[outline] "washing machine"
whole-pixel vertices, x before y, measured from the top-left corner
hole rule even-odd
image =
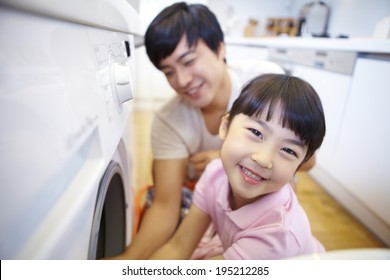
[[[95,259],[120,254],[131,241],[132,226],[134,213],[132,176],[131,119],[135,61],[133,57],[135,44],[144,35],[144,28],[136,10],[125,0],[58,0],[54,1],[36,0],[0,0],[0,259]]]

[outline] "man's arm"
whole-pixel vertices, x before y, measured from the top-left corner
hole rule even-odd
[[[153,201],[150,207],[145,213],[141,223],[139,231],[135,238],[123,254],[113,258],[115,259],[146,259],[155,251],[160,248],[163,244],[167,242],[174,232],[178,224],[180,211],[181,189],[186,172],[187,163],[187,159],[173,159],[169,160],[153,160],[153,171],[155,187],[155,192]]]
[[[189,212],[183,220],[178,229],[175,233],[173,237],[162,247],[151,256],[150,259],[168,259],[175,260],[184,259],[189,259],[203,236],[209,225],[211,220],[209,215],[202,211],[194,205],[192,205]]]

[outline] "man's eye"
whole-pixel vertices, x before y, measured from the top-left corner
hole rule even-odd
[[[164,75],[167,77],[169,77],[173,75],[173,71],[166,71],[168,72],[164,72]]]
[[[297,157],[297,153],[293,150],[289,148],[283,148],[282,150],[290,155]]]
[[[191,66],[194,62],[196,60],[192,59],[191,60],[185,61],[184,64],[186,66]]]
[[[255,129],[251,128],[247,129],[249,130],[256,136],[262,138],[263,136],[261,132]]]

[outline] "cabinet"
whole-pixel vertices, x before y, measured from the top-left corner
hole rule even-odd
[[[332,80],[326,80],[322,81],[311,74],[304,73],[306,78],[317,88],[322,99],[327,120],[328,130],[324,145],[319,151],[316,165],[310,172],[313,177],[352,214],[387,244],[390,245],[390,174],[387,161],[390,157],[390,150],[387,150],[387,146],[390,141],[390,112],[388,108],[390,103],[390,80],[388,74],[390,70],[390,60],[383,60],[364,57],[357,57],[353,74],[350,80],[350,84],[341,107],[341,100],[331,95],[332,91],[324,91],[321,89],[328,87],[338,88],[340,83],[333,84]],[[303,74],[298,67],[297,74]],[[327,92],[328,96],[323,95]]]
[[[347,75],[309,67],[300,65],[295,65],[292,70],[292,74],[305,80],[311,84],[320,96],[324,111],[326,124],[326,134],[322,146],[316,153],[317,164],[330,174],[334,172],[335,149],[339,134],[340,134],[340,120],[342,119],[347,101],[351,79],[351,76]]]
[[[390,245],[390,170],[388,166],[390,151],[386,149],[390,139],[390,112],[389,107],[390,101],[389,86],[390,60],[376,56],[366,57],[361,56],[356,59],[354,69],[351,75],[333,72],[302,65],[295,65],[292,69],[292,73],[308,81],[316,90],[321,98],[326,119],[327,130],[322,147],[317,151],[317,164],[311,171],[311,175],[350,212],[375,233],[386,243]]]
[[[389,166],[390,152],[389,146],[390,140],[390,112],[389,108],[390,100],[390,81],[389,77],[390,69],[390,60],[381,60],[369,58],[358,58],[355,66],[355,70],[351,86],[349,101],[345,110],[345,116],[341,124],[340,135],[335,151],[337,159],[334,163],[334,175],[343,186],[368,208],[380,220],[384,222],[387,227],[387,239],[390,239],[390,170]]]

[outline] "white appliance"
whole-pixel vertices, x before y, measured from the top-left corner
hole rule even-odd
[[[314,1],[305,4],[300,11],[298,23],[298,32],[297,36],[302,36],[325,37],[329,37],[328,32],[327,34],[329,20],[330,16],[330,8],[325,2],[321,1]]]
[[[38,0],[0,0],[0,209],[0,259],[93,259],[120,253],[131,240],[133,216],[133,191],[132,180],[130,112],[134,78],[134,38],[144,34],[142,24],[135,9],[125,0],[58,0],[54,1]]]

